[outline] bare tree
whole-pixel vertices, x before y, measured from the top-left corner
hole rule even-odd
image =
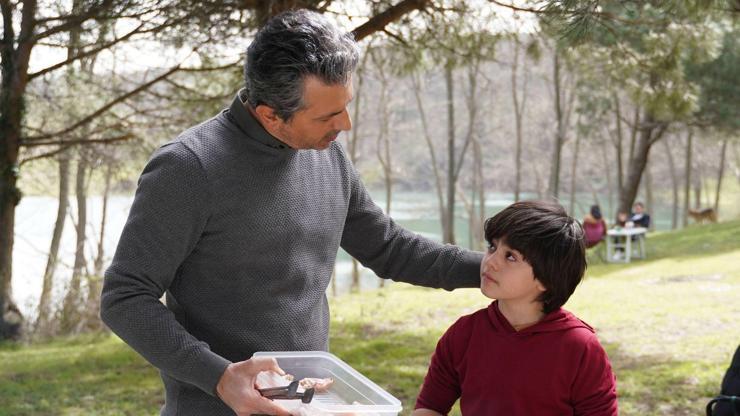
[[[351,137],[348,144],[349,150],[349,154],[352,164],[356,166],[358,161],[358,153],[359,135],[361,123],[361,104],[363,96],[363,87],[365,79],[366,66],[367,60],[370,54],[366,51],[359,66],[354,78],[357,80],[357,86],[354,91],[354,103],[353,126]],[[350,291],[356,292],[360,290],[360,277],[359,262],[353,256],[352,261],[352,266]],[[335,283],[333,279],[332,287],[335,288]]]
[[[679,183],[671,148],[666,139],[663,142],[669,167],[672,189],[672,206],[671,225],[671,229],[676,229],[678,224],[679,196]]]
[[[687,133],[685,154],[684,177],[684,194],[683,209],[682,226],[685,227],[688,225],[688,215],[690,195],[691,176],[692,169],[691,165],[693,130],[690,126]]]
[[[529,76],[529,71],[523,71],[523,79],[520,86],[518,80],[519,67],[520,43],[519,34],[514,34],[514,55],[511,66],[511,86],[513,105],[515,118],[516,136],[515,167],[515,176],[514,201],[520,201],[521,183],[521,159],[523,142],[522,131],[522,118],[526,107],[527,93],[527,87]]]
[[[726,154],[728,139],[726,138],[722,140],[720,153],[719,160],[719,164],[717,176],[717,182],[716,187],[715,198],[713,206],[716,213],[719,214],[719,207],[720,195],[722,180],[724,174]]]

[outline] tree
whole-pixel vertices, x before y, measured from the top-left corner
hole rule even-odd
[[[3,32],[0,48],[2,82],[0,86],[0,209],[0,340],[19,337],[21,325],[16,318],[11,324],[5,320],[6,312],[11,310],[19,316],[11,295],[12,265],[12,253],[14,238],[15,208],[21,198],[18,182],[21,148],[31,146],[65,147],[76,143],[66,138],[69,133],[83,127],[120,104],[186,68],[185,61],[179,62],[153,76],[138,83],[64,128],[32,135],[23,123],[27,100],[26,94],[29,83],[41,81],[59,70],[84,58],[89,58],[135,40],[145,39],[175,46],[192,45],[193,55],[200,51],[213,51],[219,44],[235,38],[243,39],[244,31],[267,17],[290,7],[302,6],[326,12],[318,1],[271,1],[237,2],[207,1],[161,1],[157,2],[121,0],[80,1],[78,9],[72,10],[66,2],[27,0],[0,0]],[[28,71],[32,51],[40,45],[52,47],[59,46],[58,38],[66,36],[76,28],[106,25],[124,18],[134,28],[127,31],[111,30],[103,43],[93,42],[81,43],[76,54],[60,62],[34,72]],[[368,20],[353,31],[358,40],[378,31],[385,30],[387,26],[410,12],[427,8],[430,2],[423,0],[404,0],[389,6],[378,5]],[[103,137],[95,141],[104,143],[121,139],[114,137]],[[243,19],[245,14],[253,16],[255,20]]]

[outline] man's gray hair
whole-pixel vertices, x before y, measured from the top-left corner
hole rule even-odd
[[[357,65],[359,57],[359,48],[351,33],[342,32],[338,27],[321,14],[306,10],[294,10],[279,14],[267,22],[265,26],[258,31],[253,42],[248,46],[245,67],[245,78],[248,102],[254,109],[259,105],[266,105],[272,108],[281,119],[288,122],[295,112],[303,108],[304,80],[306,76],[315,76],[328,85],[346,84]]]

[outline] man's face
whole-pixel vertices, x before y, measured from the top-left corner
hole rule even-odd
[[[311,149],[320,150],[328,148],[332,141],[336,140],[339,132],[350,130],[352,125],[347,106],[353,97],[351,78],[346,85],[326,85],[315,76],[307,76],[304,81],[304,108],[296,112],[288,122],[280,120],[276,128],[277,138],[295,149]]]
[[[639,204],[635,204],[633,207],[633,211],[635,214],[639,214],[643,213],[643,206]]]

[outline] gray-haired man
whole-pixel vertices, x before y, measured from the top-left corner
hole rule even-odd
[[[162,415],[246,415],[254,413],[287,414],[285,409],[259,395],[253,384],[258,371],[279,370],[273,360],[249,359],[255,351],[328,349],[329,310],[325,293],[340,246],[381,277],[444,289],[479,286],[479,266],[482,255],[429,241],[396,225],[372,202],[358,175],[335,139],[340,132],[352,128],[346,105],[352,100],[351,75],[358,61],[358,45],[318,13],[297,10],[277,16],[261,29],[248,49],[245,70],[246,86],[227,110],[185,132],[156,151],[142,173],[133,205],[110,268],[106,272],[101,315],[111,329],[161,371],[167,396]],[[158,300],[166,292],[166,307]]]

